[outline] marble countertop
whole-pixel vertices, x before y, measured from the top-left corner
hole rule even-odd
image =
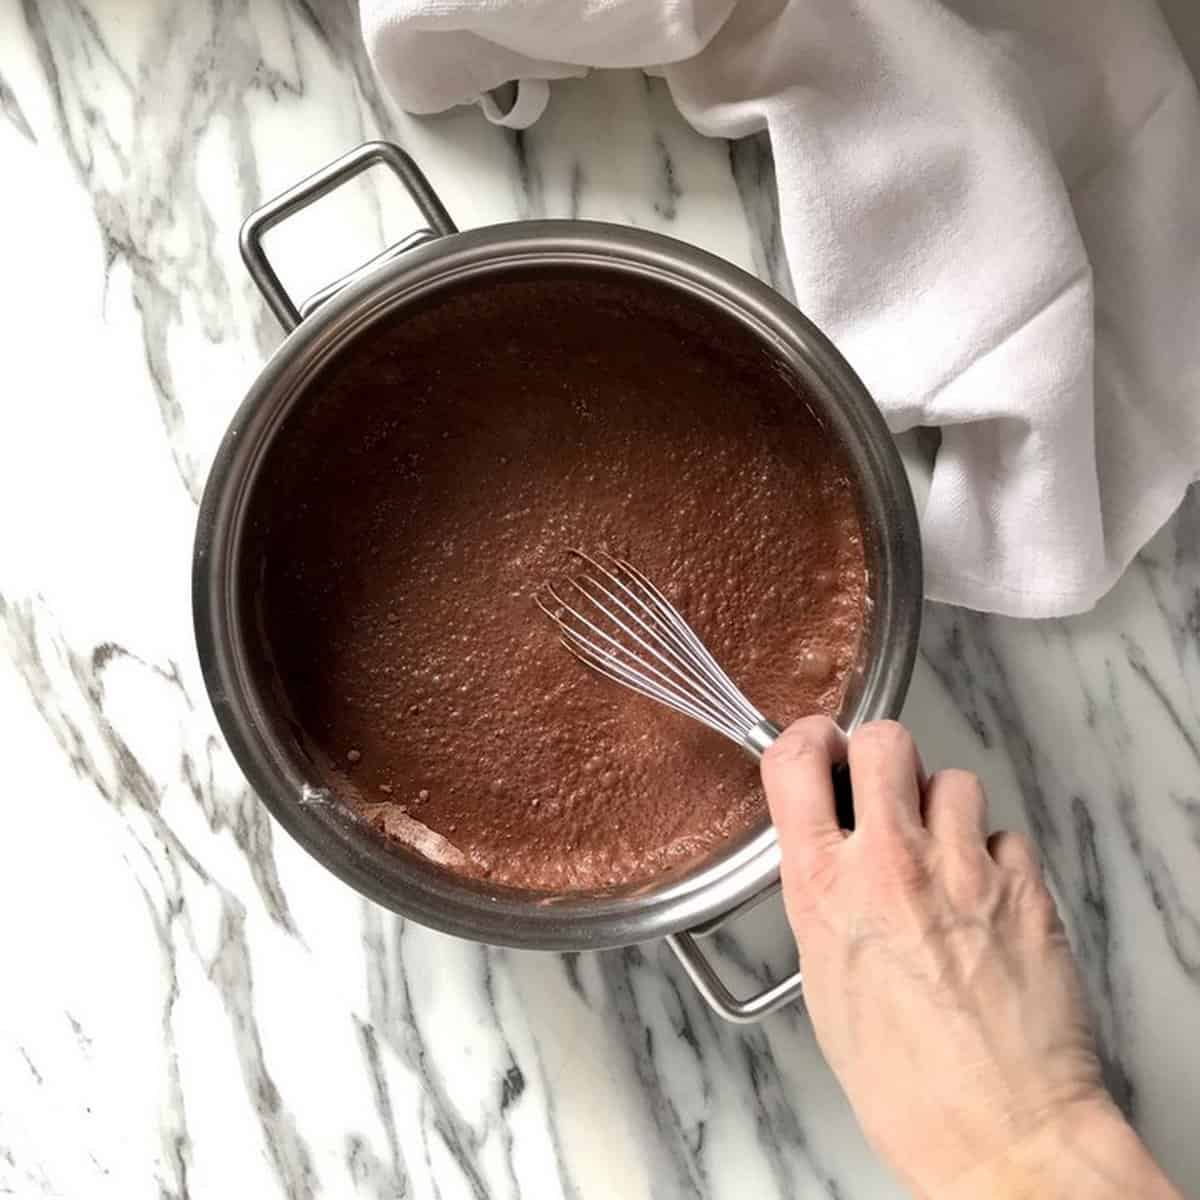
[[[276,829],[243,783],[215,727],[194,657],[189,598],[191,539],[198,498],[217,442],[242,393],[282,337],[239,262],[235,231],[254,205],[363,139],[386,135],[416,156],[461,227],[531,216],[582,216],[643,225],[701,244],[785,288],[768,153],[754,140],[732,146],[693,135],[658,84],[625,72],[558,86],[545,120],[520,136],[488,126],[475,110],[418,122],[389,113],[363,60],[352,5],[269,0],[237,5],[111,0],[39,4],[0,0],[0,728],[6,794],[0,876],[0,1195],[104,1198],[271,1196],[861,1198],[900,1194],[862,1140],[798,1006],[750,1029],[714,1019],[662,944],[577,956],[505,951],[455,941],[389,915],[345,889]],[[930,765],[969,765],[988,783],[997,823],[1031,829],[1041,847],[1080,949],[1114,1091],[1177,1181],[1200,1195],[1200,572],[1200,500],[1194,495],[1092,615],[1029,625],[930,606],[907,713]],[[270,241],[289,288],[306,295],[412,225],[404,199],[373,174]],[[778,907],[768,904],[718,936],[731,980],[787,967],[787,941]]]

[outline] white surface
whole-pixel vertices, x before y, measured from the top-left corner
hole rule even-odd
[[[777,170],[781,227],[797,303],[842,349],[897,432],[922,425],[943,431],[922,523],[929,597],[1011,616],[1060,616],[1089,609],[1172,512],[1200,470],[1200,352],[1200,210],[1192,201],[1200,166],[1200,98],[1155,0],[864,0],[688,0],[668,7],[650,0],[361,0],[365,39],[383,81],[404,108],[423,113],[477,100],[502,81],[522,81],[507,124],[532,123],[547,95],[546,80],[579,74],[581,67],[642,66],[662,74],[683,114],[702,133],[730,138],[767,131]]]
[[[662,946],[576,958],[481,949],[407,925],[352,895],[279,833],[244,786],[214,727],[193,653],[188,574],[196,499],[223,425],[279,336],[236,258],[236,226],[254,204],[363,138],[382,131],[414,152],[462,225],[545,213],[630,221],[688,238],[782,283],[778,225],[760,147],[701,139],[682,125],[662,87],[622,73],[561,86],[543,123],[521,137],[489,127],[476,112],[423,123],[386,117],[343,10],[260,0],[247,9],[104,0],[85,8],[0,6],[0,423],[0,741],[6,792],[0,875],[0,1195],[109,1198],[329,1196],[667,1198],[879,1197],[899,1194],[862,1142],[798,1008],[746,1031],[712,1019]],[[928,763],[975,766],[992,789],[996,822],[1034,829],[1074,924],[1119,1095],[1184,1188],[1200,1193],[1194,1100],[1200,1073],[1200,755],[1197,746],[1200,509],[1192,501],[1091,617],[1032,626],[931,606],[909,708]],[[381,184],[327,202],[306,227],[275,240],[286,280],[305,293],[411,219]],[[744,965],[787,965],[779,909],[765,906],[721,942]]]

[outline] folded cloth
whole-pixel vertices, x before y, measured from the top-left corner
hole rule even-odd
[[[775,159],[782,229],[798,305],[833,339],[869,387],[893,429],[939,426],[941,437],[922,523],[930,598],[1029,618],[1063,615],[1092,607],[1174,509],[1200,470],[1200,112],[1196,87],[1153,0],[552,0],[361,0],[364,34],[376,68],[400,106],[419,113],[479,101],[494,120],[526,126],[542,112],[550,79],[582,74],[591,66],[642,66],[663,75],[683,116],[704,134],[734,138],[766,129]],[[498,84],[519,83],[517,103],[503,112],[487,95]]]

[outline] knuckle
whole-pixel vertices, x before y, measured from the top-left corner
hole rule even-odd
[[[1057,928],[1060,922],[1060,915],[1054,897],[1041,878],[1023,875],[1016,883],[1016,901],[1019,909],[1028,914],[1038,926],[1050,929]]]
[[[818,748],[810,743],[795,741],[784,744],[777,740],[763,755],[761,762],[761,770],[768,783],[773,781],[778,782],[791,771],[818,756]]]
[[[940,840],[975,845],[985,826],[988,806],[986,793],[979,778],[971,771],[952,768],[938,771],[930,779],[925,792],[924,805],[930,828],[937,831]]]
[[[851,744],[857,748],[868,747],[875,749],[894,751],[900,749],[910,749],[913,745],[911,736],[902,724],[892,720],[879,720],[862,725],[851,735]]]
[[[839,737],[840,733],[834,721],[826,715],[815,715],[798,720],[790,725],[778,738],[775,745],[796,741],[811,744],[824,745]]]
[[[929,785],[931,789],[960,795],[964,798],[981,799],[983,794],[982,784],[977,775],[970,771],[958,768],[946,768],[938,771],[931,777]]]
[[[801,761],[819,755],[827,755],[838,734],[836,725],[828,717],[815,717],[802,720],[788,727],[765,752],[762,760],[764,768],[771,769],[790,762]]]
[[[981,849],[977,852],[964,852],[954,855],[952,864],[948,864],[947,875],[955,895],[963,902],[972,907],[980,905],[990,896],[995,896],[998,885],[997,874],[989,857]]]
[[[1036,863],[1038,859],[1038,854],[1032,839],[1025,833],[1018,831],[1008,831],[1005,836],[1011,847],[1020,854],[1028,858],[1031,862]]]
[[[802,760],[813,755],[818,749],[813,743],[799,736],[789,737],[784,735],[767,748],[762,757],[762,765],[764,769],[769,769],[798,760]]]
[[[993,835],[993,844],[995,857],[1006,865],[1017,868],[1024,874],[1037,873],[1040,869],[1038,852],[1032,840],[1025,833],[1006,829]]]
[[[790,726],[789,730],[806,731],[819,735],[839,735],[838,725],[828,715],[818,714],[799,719]]]
[[[930,881],[931,865],[926,854],[907,837],[891,837],[878,846],[877,852],[880,874],[887,883],[905,890],[919,890]]]

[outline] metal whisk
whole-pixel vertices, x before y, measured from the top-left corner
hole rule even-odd
[[[538,595],[537,604],[557,624],[563,644],[587,666],[602,675],[685,714],[737,743],[757,760],[780,734],[780,727],[766,717],[746,698],[677,610],[643,573],[626,561],[604,554],[598,559],[572,549],[581,569],[567,578],[561,591],[548,584],[544,591],[551,604]]]

